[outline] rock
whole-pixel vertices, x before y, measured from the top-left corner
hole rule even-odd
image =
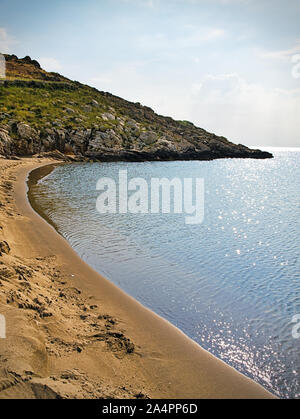
[[[125,119],[120,117],[117,117],[116,119],[121,127],[124,127],[125,123]]]
[[[6,241],[1,241],[0,244],[0,256],[2,256],[4,254],[9,254],[10,250],[10,247]]]
[[[69,134],[66,142],[70,144],[76,153],[83,155],[86,151],[89,140],[91,134],[91,130],[74,130]]]
[[[115,116],[113,114],[109,113],[104,113],[101,115],[103,120],[115,120]]]
[[[92,153],[96,153],[100,152],[104,149],[116,149],[120,147],[122,142],[122,140],[120,136],[113,130],[107,130],[106,132],[100,131],[96,131],[92,133],[89,142],[87,152],[88,150],[89,155]]]
[[[129,134],[130,136],[139,137],[140,135],[140,125],[135,122],[136,121],[130,120],[128,121],[127,122],[125,128],[125,132]]]
[[[132,120],[128,120],[126,123],[126,127],[127,127],[131,129],[135,129],[139,128],[139,125],[135,122],[137,121]]]
[[[2,128],[0,128],[0,154],[6,155],[10,153],[10,151],[12,140],[10,136],[9,135],[8,131]]]
[[[30,64],[38,68],[41,68],[39,63],[35,60],[32,60],[30,56],[27,56],[22,59],[20,60],[23,61],[28,64]]]
[[[0,120],[3,120],[8,118],[8,119],[12,116],[10,114],[4,113],[0,113]]]
[[[69,114],[73,114],[76,112],[71,108],[65,108],[65,112]]]
[[[160,146],[167,149],[172,151],[176,151],[177,150],[176,147],[173,142],[170,141],[164,138],[160,138],[158,141],[158,146]]]
[[[17,124],[17,131],[19,136],[23,139],[29,140],[33,140],[38,138],[38,135],[36,131],[28,125],[24,123],[21,123]]]
[[[61,120],[58,119],[52,122],[52,126],[62,127],[63,124]]]
[[[99,107],[99,103],[95,100],[93,99],[91,102],[91,106],[95,107]]]
[[[148,132],[144,132],[140,135],[139,139],[147,145],[150,145],[156,142],[157,140],[157,134],[155,132],[151,131],[146,131]]]
[[[35,155],[35,157],[40,158],[49,158],[57,160],[60,160],[68,162],[72,160],[69,156],[64,155],[64,154],[57,150],[52,150],[54,151],[46,152],[42,152],[37,155]]]
[[[31,155],[35,154],[39,151],[41,142],[40,137],[40,133],[28,125],[29,124],[13,122],[10,126],[11,137],[13,138],[13,147],[11,147],[11,153],[15,153],[17,155]]]
[[[7,157],[8,159],[17,161],[21,161],[22,160],[18,157],[14,155],[9,155],[11,156]]]

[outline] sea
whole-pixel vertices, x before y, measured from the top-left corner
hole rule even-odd
[[[275,159],[258,160],[250,159],[224,159],[209,161],[184,161],[128,163],[75,163],[59,166],[47,176],[30,187],[31,198],[44,216],[70,244],[83,260],[131,296],[173,324],[211,353],[282,398],[300,398],[300,157],[300,149],[271,149]],[[99,191],[99,179],[112,179],[116,185],[116,203],[125,198],[118,189],[119,172],[127,173],[128,180],[143,179],[151,189],[151,179],[179,179],[184,190],[184,179],[202,179],[203,185],[201,196],[203,215],[199,223],[187,224],[187,214],[172,212],[173,191],[170,196],[171,213],[135,213],[118,211],[103,213],[97,209],[97,200],[104,191]],[[194,187],[192,199],[196,199]]]

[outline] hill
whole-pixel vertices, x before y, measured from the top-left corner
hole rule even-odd
[[[139,103],[132,103],[111,94],[68,79],[60,74],[47,72],[43,70],[38,62],[28,57],[21,59],[14,55],[5,55],[6,63],[6,79],[0,82],[0,154],[7,156],[17,155],[30,155],[57,150],[65,154],[72,154],[79,160],[119,161],[174,160],[209,160],[217,158],[269,158],[273,156],[269,153],[250,149],[242,145],[236,145],[224,138],[208,132],[187,121],[177,121],[172,118],[158,115],[150,108]]]

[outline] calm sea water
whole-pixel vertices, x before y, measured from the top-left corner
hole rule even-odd
[[[293,315],[300,313],[300,259],[299,254],[300,232],[300,151],[276,151],[274,160],[219,160],[208,162],[172,162],[71,164],[57,168],[32,189],[33,197],[60,232],[87,263],[145,305],[167,319],[212,353],[281,397],[300,397],[300,339],[292,339]],[[205,219],[201,225],[185,225],[184,215],[100,215],[96,210],[96,182],[102,176],[118,178],[119,169],[128,169],[128,178],[142,177],[148,180],[152,177],[199,177],[205,180]]]

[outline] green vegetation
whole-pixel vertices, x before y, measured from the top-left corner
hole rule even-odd
[[[38,82],[43,84],[43,88],[27,87],[25,82],[23,87],[8,83],[5,87],[0,87],[0,106],[2,114],[2,118],[1,125],[9,123],[12,119],[18,122],[24,122],[35,128],[40,129],[46,128],[52,125],[56,127],[61,127],[69,129],[82,128],[91,128],[100,124],[104,130],[112,128],[117,125],[117,121],[113,120],[106,121],[102,118],[102,114],[109,111],[109,107],[105,100],[101,94],[86,86],[81,85],[69,90],[63,88],[53,89],[50,82]],[[92,105],[93,100],[97,101],[99,105]]]
[[[162,118],[155,114],[153,110],[138,103],[134,104],[112,95],[68,79],[56,73],[49,73],[43,70],[37,62],[29,57],[20,59],[14,55],[10,56],[6,55],[7,67],[7,79],[0,87],[0,127],[8,127],[14,122],[23,122],[42,132],[48,128],[71,130],[95,129],[104,132],[111,130],[122,135],[124,146],[129,147],[132,141],[131,136],[136,138],[144,131],[155,130],[159,137],[163,137],[170,127],[173,132],[172,125],[176,122],[170,118]],[[125,126],[128,120],[135,121],[136,127],[130,132]],[[173,138],[176,142],[181,141],[174,131]],[[104,114],[113,114],[112,118],[108,117]],[[186,128],[189,124],[184,121]]]
[[[129,150],[147,152],[150,159],[166,159],[185,156],[190,159],[207,159],[225,157],[247,157],[252,154],[257,158],[271,157],[259,152],[255,153],[242,146],[236,146],[225,139],[209,133],[188,121],[176,121],[169,117],[158,115],[150,108],[139,103],[133,103],[113,95],[68,79],[60,74],[47,72],[41,68],[38,62],[28,57],[20,59],[14,55],[6,55],[6,80],[0,82],[0,130],[0,155],[30,155],[57,149],[61,152],[73,153],[81,158],[103,156],[103,153],[114,153],[114,158]]]
[[[176,121],[179,123],[183,126],[186,127],[194,127],[194,124],[191,122],[184,120],[180,121]]]

